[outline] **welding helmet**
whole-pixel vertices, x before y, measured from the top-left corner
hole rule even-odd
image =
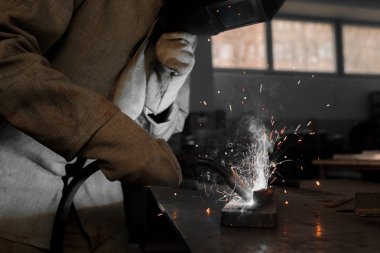
[[[224,31],[271,20],[270,19],[276,14],[286,0],[167,0],[163,9],[163,13],[165,25],[169,31],[185,31],[197,35],[215,35]]]

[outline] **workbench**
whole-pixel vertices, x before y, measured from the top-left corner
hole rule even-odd
[[[206,195],[204,190],[199,190],[183,188],[151,187],[150,189],[162,210],[172,222],[188,246],[192,253],[209,253],[226,252],[230,253],[261,252],[283,252],[301,253],[310,252],[327,252],[331,253],[338,252],[380,252],[380,217],[361,217],[354,214],[354,193],[359,192],[380,192],[380,184],[348,180],[326,180],[320,182],[320,186],[316,185],[315,181],[300,181],[300,188],[289,188],[277,187],[275,191],[278,199],[278,208],[277,227],[269,229],[220,227],[221,210],[226,203],[217,201],[219,197],[218,193]]]
[[[319,167],[319,175],[321,179],[323,179],[327,178],[328,172],[333,170],[336,171],[360,171],[358,172],[367,171],[375,171],[380,172],[380,160],[371,160],[359,159],[346,158],[342,159],[332,159],[314,160],[313,159],[312,164],[320,166]]]

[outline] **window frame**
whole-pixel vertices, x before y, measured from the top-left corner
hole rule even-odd
[[[380,28],[380,22],[372,22],[356,20],[338,19],[319,17],[313,17],[297,15],[289,15],[279,14],[274,19],[305,22],[328,23],[333,26],[335,42],[335,60],[336,70],[333,72],[317,72],[319,71],[312,72],[280,70],[274,70],[273,40],[272,35],[272,22],[267,22],[265,25],[266,46],[267,54],[266,52],[268,67],[265,69],[253,69],[231,68],[221,68],[213,67],[214,72],[234,73],[255,74],[261,74],[284,75],[293,76],[295,75],[309,77],[313,75],[320,77],[337,77],[360,78],[371,78],[376,79],[380,78],[380,74],[345,73],[344,58],[343,25],[349,25]]]

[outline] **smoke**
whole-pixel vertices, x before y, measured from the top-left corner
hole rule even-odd
[[[243,154],[242,159],[236,166],[237,172],[239,175],[252,190],[253,191],[264,189],[268,187],[268,180],[270,176],[270,164],[271,166],[269,155],[273,150],[274,146],[274,142],[269,138],[267,129],[263,123],[259,120],[253,117],[248,117],[246,122],[248,138],[248,143],[245,151]]]

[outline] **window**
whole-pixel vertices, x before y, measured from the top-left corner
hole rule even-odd
[[[343,34],[343,45],[344,63],[345,73],[366,74],[380,74],[380,27],[373,27],[354,25],[344,25],[342,30]]]
[[[279,20],[272,21],[274,70],[291,71],[314,72],[336,72],[336,58],[334,32],[334,27],[331,23]]]
[[[254,25],[227,31],[212,37],[212,50],[213,68],[231,68],[254,69],[267,69],[266,41],[265,30],[265,24],[258,24]]]
[[[224,32],[211,38],[212,44],[212,62],[214,68],[244,69],[267,70],[315,73],[336,73],[341,74],[341,70],[346,74],[373,74],[380,75],[380,26],[376,26],[360,24],[343,24],[332,21],[278,18],[269,23],[261,23]],[[271,25],[271,39],[267,41],[266,32],[266,25]],[[342,36],[335,37],[337,28],[342,30]],[[268,60],[268,56],[273,57]],[[273,66],[269,66],[273,61]]]

